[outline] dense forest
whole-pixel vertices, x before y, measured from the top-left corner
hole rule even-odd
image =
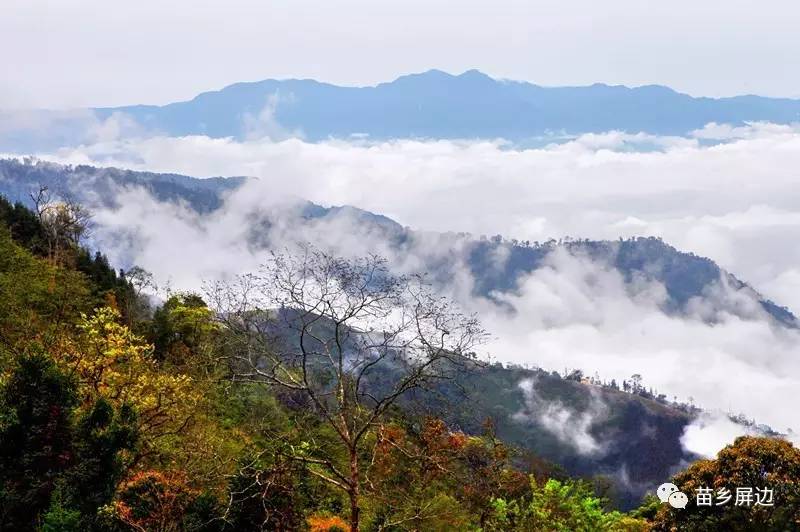
[[[720,452],[716,459],[696,461],[672,480],[692,496],[696,488],[731,485],[768,486],[775,491],[775,506],[671,507],[650,496],[631,512],[618,511],[603,479],[569,477],[563,468],[499,437],[495,419],[458,411],[456,388],[467,397],[492,370],[473,354],[485,334],[478,321],[427,290],[419,279],[393,276],[379,256],[345,260],[308,247],[301,254],[269,256],[262,272],[207,286],[203,293],[170,293],[158,301],[147,295],[152,279],[144,270],[116,271],[101,252],[91,252],[82,245],[90,215],[78,204],[52,199],[43,188],[35,198],[34,209],[0,200],[0,530],[109,530],[172,531],[272,530],[357,531],[787,530],[800,528],[800,452],[783,439],[745,437]]]

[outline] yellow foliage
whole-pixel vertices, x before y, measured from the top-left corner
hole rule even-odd
[[[129,457],[129,464],[139,468],[169,463],[189,474],[193,481],[221,490],[225,487],[225,476],[235,465],[235,458],[248,442],[220,426],[215,416],[215,382],[198,375],[193,377],[168,364],[159,363],[153,355],[153,347],[122,323],[120,314],[114,307],[104,307],[81,319],[75,337],[63,340],[57,356],[58,362],[77,379],[86,404],[91,404],[100,396],[116,405],[127,404],[136,410],[140,445],[137,454]]]
[[[116,404],[128,404],[134,407],[138,416],[138,424],[142,441],[152,447],[159,438],[180,433],[190,425],[193,414],[202,397],[189,376],[163,371],[152,357],[153,347],[120,323],[119,311],[109,306],[98,310],[91,316],[83,316],[78,327],[79,331],[75,338],[66,340],[59,350],[59,361],[77,378],[87,403],[100,396]]]

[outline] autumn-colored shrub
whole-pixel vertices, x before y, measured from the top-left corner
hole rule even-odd
[[[349,528],[348,523],[338,516],[327,516],[315,515],[308,518],[307,521],[310,532],[346,532]]]
[[[171,471],[164,472],[153,470],[137,473],[121,485],[114,505],[116,516],[119,520],[135,529],[141,530],[164,531],[178,530],[189,507],[199,494],[198,491],[188,486],[186,477],[183,473]]]

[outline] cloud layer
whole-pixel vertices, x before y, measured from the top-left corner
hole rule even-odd
[[[179,288],[197,288],[202,280],[255,269],[264,256],[252,243],[254,235],[273,246],[300,239],[321,242],[352,253],[394,253],[377,234],[366,234],[355,218],[347,214],[323,221],[300,223],[291,214],[297,196],[323,204],[351,204],[379,213],[423,231],[461,231],[534,241],[567,235],[604,240],[636,235],[659,236],[680,249],[708,256],[779,303],[800,311],[800,248],[793,244],[800,238],[800,128],[759,123],[740,128],[713,124],[687,138],[612,133],[584,136],[536,149],[518,149],[500,142],[398,141],[382,143],[332,141],[313,145],[297,139],[237,141],[199,137],[100,140],[92,144],[42,155],[65,163],[114,164],[124,167],[200,175],[244,175],[258,177],[227,198],[224,208],[204,218],[180,206],[159,204],[141,191],[122,191],[118,209],[97,212],[98,240],[122,264],[138,263]],[[648,386],[710,408],[746,414],[782,430],[800,427],[800,415],[787,405],[800,384],[800,338],[796,332],[777,329],[762,319],[745,319],[724,313],[714,326],[702,322],[703,304],[695,306],[695,317],[666,316],[659,309],[664,287],[648,282],[631,293],[617,273],[577,257],[555,255],[547,266],[521,281],[518,293],[500,295],[495,302],[471,298],[469,272],[458,268],[459,250],[433,233],[422,233],[412,250],[393,258],[400,269],[411,269],[445,260],[455,265],[449,289],[480,316],[496,338],[490,347],[495,358],[553,369],[580,368],[619,380],[639,372]],[[719,445],[717,425],[707,423],[684,440],[698,453]],[[721,284],[717,298],[735,304],[734,295]],[[264,212],[283,213],[266,223]],[[712,444],[697,437],[707,433]]]
[[[684,250],[708,256],[782,303],[800,309],[800,248],[788,244],[800,235],[800,189],[797,185],[800,165],[800,128],[762,124],[734,128],[712,124],[690,138],[658,137],[617,133],[584,135],[568,142],[537,149],[515,150],[500,142],[398,141],[378,144],[335,142],[312,144],[293,139],[276,142],[266,139],[241,143],[230,140],[195,137],[107,141],[45,155],[63,162],[118,165],[138,169],[170,171],[202,176],[243,175],[259,177],[246,194],[266,200],[291,195],[324,204],[350,204],[392,217],[402,223],[422,230],[459,231],[537,240],[567,235],[611,239],[633,235],[656,235]],[[703,138],[723,139],[727,142],[706,147]]]

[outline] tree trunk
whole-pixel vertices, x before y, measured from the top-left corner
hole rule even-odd
[[[359,481],[359,467],[357,453],[357,449],[351,448],[350,451],[350,487],[349,494],[351,509],[350,519],[351,523],[350,532],[359,532],[360,528],[359,519],[360,515],[359,500],[360,492]]]

